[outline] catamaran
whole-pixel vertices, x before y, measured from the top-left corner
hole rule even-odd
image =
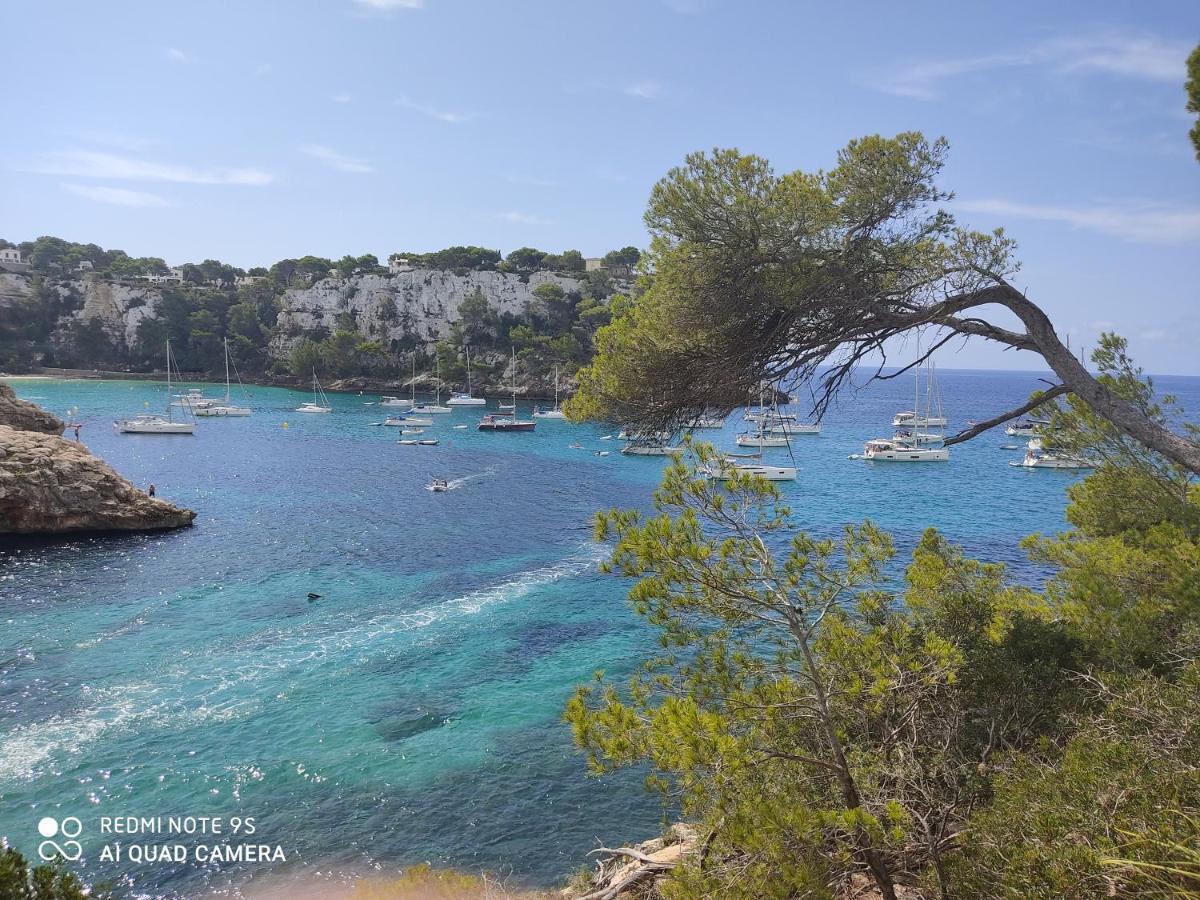
[[[228,340],[226,337],[224,341],[225,361],[226,389],[224,403],[203,406],[193,409],[195,416],[208,417],[247,417],[251,415],[251,409],[247,407],[236,406],[231,402],[230,361]],[[240,375],[239,373],[239,385],[241,386]]]
[[[486,398],[475,398],[472,391],[469,344],[465,348],[467,375],[466,392],[452,392],[450,399],[447,401],[447,405],[452,407],[457,406],[482,406],[486,404]]]
[[[314,367],[312,380],[313,392],[313,400],[308,402],[302,403],[295,411],[301,413],[332,413],[332,408],[325,394],[318,381]]]
[[[171,359],[169,339],[166,343],[167,402],[166,415],[154,414],[142,414],[114,422],[114,431],[118,433],[147,434],[195,434],[195,421],[172,421],[171,406]],[[183,409],[191,409],[185,404]]]
[[[519,420],[516,414],[516,360],[514,347],[512,353],[512,397],[511,412],[489,413],[482,418],[477,427],[478,431],[499,432],[530,432],[535,430],[537,422],[533,420]]]
[[[555,403],[553,408],[549,410],[544,410],[539,406],[535,406],[532,415],[536,418],[565,419],[565,415],[559,403],[559,383],[558,379],[559,371],[557,364],[555,367]]]

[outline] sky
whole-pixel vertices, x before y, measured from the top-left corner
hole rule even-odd
[[[1186,53],[1200,41],[1200,2],[1121,2],[754,2],[750,0],[245,0],[239,3],[43,2],[7,7],[0,151],[0,236],[17,242],[46,234],[164,258],[171,265],[214,258],[247,268],[294,256],[428,251],[454,244],[581,250],[587,257],[648,239],[641,219],[651,186],[691,151],[731,146],[767,157],[779,172],[833,166],[838,149],[855,136],[915,129],[950,140],[950,156],[941,180],[960,223],[986,229],[1002,226],[1018,241],[1022,269],[1016,281],[1083,350],[1104,330],[1118,330],[1151,372],[1200,375],[1200,168],[1190,147],[1183,89]],[[1038,369],[1037,359],[973,341],[943,365]]]

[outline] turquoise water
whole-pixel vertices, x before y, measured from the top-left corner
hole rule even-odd
[[[129,478],[199,512],[196,527],[171,534],[8,542],[0,553],[0,833],[32,856],[42,815],[82,819],[85,877],[118,877],[138,895],[194,897],[282,873],[385,870],[416,861],[506,872],[522,883],[549,884],[578,867],[595,843],[641,839],[656,832],[662,811],[635,776],[590,780],[558,716],[573,687],[599,668],[625,674],[654,641],[628,612],[623,582],[595,572],[603,551],[590,541],[590,516],[598,507],[644,504],[664,465],[661,459],[620,457],[607,429],[542,420],[535,434],[485,435],[473,430],[480,410],[457,410],[427,430],[440,447],[401,447],[370,396],[332,395],[333,414],[307,417],[292,411],[307,395],[281,389],[252,388],[253,418],[201,420],[194,438],[114,435],[112,418],[162,406],[165,386],[139,382],[75,382],[13,381],[18,394],[84,423],[82,440]],[[893,411],[912,405],[904,380],[850,396],[828,418],[822,435],[794,441],[800,479],[783,487],[799,525],[824,534],[868,516],[893,532],[903,552],[932,523],[979,556],[1011,563],[1017,576],[1034,582],[1043,574],[1025,562],[1016,542],[1028,532],[1060,530],[1069,474],[1011,468],[1002,433],[956,448],[948,465],[890,466],[846,459],[868,438],[886,434]],[[262,842],[282,845],[288,861],[274,864],[101,863],[99,816],[253,816]],[[940,376],[952,427],[1020,402],[1038,385],[1036,374],[947,371]],[[1200,379],[1162,379],[1160,386],[1198,407]],[[426,491],[431,475],[462,480],[447,494]],[[732,448],[733,419],[725,432],[704,435]]]

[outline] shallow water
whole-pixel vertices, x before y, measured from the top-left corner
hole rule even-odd
[[[371,396],[331,395],[332,415],[294,414],[305,394],[274,388],[251,388],[252,419],[201,419],[195,437],[113,435],[112,418],[163,406],[165,386],[141,382],[16,380],[18,394],[83,424],[83,441],[133,481],[200,513],[195,528],[167,535],[10,542],[0,553],[0,836],[32,856],[42,815],[80,817],[86,877],[119,877],[139,896],[191,896],[230,889],[283,872],[372,871],[418,861],[511,873],[519,881],[548,885],[578,867],[596,842],[635,840],[655,833],[663,811],[635,776],[590,780],[558,716],[573,687],[600,667],[619,677],[654,644],[626,607],[626,584],[595,572],[604,551],[591,543],[590,517],[598,507],[644,504],[665,463],[659,458],[622,458],[608,430],[543,419],[534,434],[477,434],[478,408],[435,418],[439,447],[400,446]],[[911,382],[901,379],[848,398],[827,418],[822,436],[795,438],[799,481],[782,485],[799,525],[824,534],[868,516],[894,534],[903,554],[928,524],[940,527],[975,555],[1012,564],[1017,577],[1034,582],[1043,574],[1026,562],[1016,543],[1025,533],[1061,530],[1069,473],[1011,468],[1002,432],[953,448],[950,464],[885,465],[846,459],[868,438],[885,435],[894,410],[911,407]],[[284,846],[284,864],[100,863],[101,816],[253,816],[262,842]],[[945,371],[939,374],[952,429],[1020,402],[1039,385],[1036,374]],[[1163,378],[1159,386],[1200,407],[1200,379]],[[739,422],[701,436],[730,448]],[[455,490],[436,494],[425,489],[432,476],[451,478]],[[768,459],[787,459],[787,450],[767,450]]]

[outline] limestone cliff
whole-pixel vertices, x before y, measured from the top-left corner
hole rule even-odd
[[[54,432],[61,431],[64,423],[32,404],[16,399],[10,386],[0,383],[0,534],[58,534],[78,532],[127,531],[171,529],[191,525],[196,513],[144,494],[79,443],[63,439]]]
[[[459,304],[478,290],[502,313],[519,314],[533,297],[533,291],[541,284],[553,282],[568,292],[582,290],[580,279],[548,272],[537,272],[527,276],[491,271],[468,271],[461,274],[448,270],[414,269],[391,275],[360,275],[349,278],[327,278],[309,287],[288,289],[283,295],[275,334],[269,346],[271,357],[284,358],[301,342],[305,333],[322,327],[332,330],[340,313],[352,314],[362,335],[386,342],[412,337],[427,343],[446,337],[459,316]]]

